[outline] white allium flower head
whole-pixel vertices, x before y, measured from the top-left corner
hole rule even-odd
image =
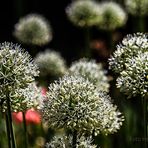
[[[148,50],[147,52],[139,54],[138,55],[138,56],[128,59],[129,61],[129,62],[125,64],[126,68],[127,69],[121,72],[121,76],[117,79],[117,87],[120,88],[120,91],[123,92],[128,95],[129,98],[133,96],[139,96],[137,95],[144,96],[148,96]]]
[[[71,148],[73,147],[72,140],[72,136],[54,136],[50,142],[48,143],[46,143],[45,147],[48,148]],[[83,136],[78,136],[77,138],[78,140],[76,146],[76,148],[96,148],[97,146],[92,144],[92,137],[87,137],[87,138]]]
[[[148,15],[148,1],[146,0],[125,0],[125,2],[126,8],[129,13],[133,15],[137,16],[141,15],[140,16]]]
[[[106,73],[105,69],[104,71],[101,63],[99,63],[99,64],[94,61],[96,60],[90,60],[90,61],[86,59],[80,59],[80,60],[73,63],[69,69],[69,73],[72,74],[78,75],[82,77],[87,80],[88,80],[95,85],[96,85],[99,90],[105,91],[109,91],[109,84],[107,76],[105,75]]]
[[[101,17],[99,4],[97,2],[89,0],[77,0],[79,1],[74,1],[66,8],[66,12],[69,19],[74,25],[82,27],[88,27],[96,25],[102,18]]]
[[[92,144],[93,140],[91,136],[90,137],[86,137],[82,136],[79,137],[79,134],[78,136],[77,140],[78,139],[77,143],[76,148],[97,148],[97,146]]]
[[[132,35],[127,35],[123,40],[121,44],[117,45],[117,49],[113,54],[109,60],[109,68],[113,70],[114,72],[119,73],[126,69],[127,65],[126,67],[125,64],[128,63],[129,59],[133,58],[131,57],[135,57],[137,56],[141,53],[143,53],[147,51],[148,51],[148,38],[146,34],[141,33],[137,33]]]
[[[125,24],[127,20],[127,15],[126,13],[120,5],[114,2],[102,2],[100,8],[101,6],[102,16],[102,20],[98,25],[101,29],[108,30],[113,30],[119,27],[122,27],[124,24],[125,26]]]
[[[54,136],[51,140],[51,141],[45,144],[45,148],[70,148],[72,145],[72,137],[68,136],[61,136],[63,137],[59,136]]]
[[[94,131],[95,135],[97,135],[101,132],[107,134],[116,132],[120,127],[122,125],[123,117],[120,115],[121,113],[117,111],[116,106],[112,105],[110,98],[108,95],[99,91],[98,90],[95,85],[94,85],[88,81],[81,77],[75,76],[64,76],[64,77],[60,79],[54,83],[50,84],[48,93],[47,94],[47,99],[44,103],[42,112],[43,114],[43,120],[52,128],[62,128],[72,130],[76,130],[80,133],[85,133],[92,134]]]
[[[42,95],[41,90],[41,88],[37,87],[36,83],[35,82],[31,83],[28,85],[29,86],[23,89],[18,89],[15,97],[18,98],[23,99],[24,97],[24,101],[22,102],[22,106],[20,108],[23,110],[21,111],[33,108],[36,108],[37,110],[41,110],[43,106],[43,102],[45,99],[46,98]]]
[[[20,19],[18,23],[15,25],[14,36],[21,42],[26,44],[37,45],[39,46],[44,45],[50,42],[52,38],[52,33],[50,25],[48,21],[42,16],[38,14],[30,14]]]
[[[128,35],[127,37],[123,39],[122,44],[118,45],[117,47],[117,51],[115,51],[113,55],[109,60],[110,69],[111,69],[117,73],[119,73],[119,76],[117,80],[117,87],[120,88],[120,91],[125,93],[129,98],[133,96],[140,96],[144,97],[147,96],[148,87],[148,83],[147,79],[148,71],[147,66],[148,68],[148,39],[147,34],[138,33],[133,35]]]
[[[63,76],[61,75],[65,74],[67,68],[66,67],[66,63],[64,59],[59,52],[58,52],[51,50],[48,49],[43,52],[39,52],[35,58],[35,62],[38,66],[40,71],[40,76]]]
[[[99,93],[99,97],[104,99],[102,101],[104,102],[100,105],[99,110],[99,114],[100,112],[99,117],[100,115],[99,120],[101,120],[101,124],[100,125],[103,130],[102,133],[104,133],[106,135],[110,133],[118,132],[116,131],[119,130],[121,126],[123,121],[124,121],[124,117],[122,116],[121,112],[118,111],[117,106],[112,104],[112,101],[109,95],[107,95],[104,91],[103,93]],[[100,106],[105,106],[103,107]]]
[[[35,108],[40,111],[43,106],[43,102],[45,98],[41,93],[41,89],[37,87],[35,82],[33,82],[31,83],[25,88],[16,88],[13,93],[12,91],[10,94],[11,94],[11,99],[14,101],[11,101],[11,107],[12,111],[16,112],[28,110],[27,109]],[[6,99],[5,101],[4,99],[3,106],[3,111],[4,113],[7,109]],[[0,92],[2,93],[1,90]]]
[[[13,105],[17,107],[20,106],[20,100],[17,99],[12,96],[15,94],[16,89],[23,89],[27,86],[32,82],[34,81],[34,77],[37,76],[38,76],[39,72],[37,67],[34,63],[29,54],[22,49],[16,44],[6,42],[1,44],[0,45],[0,104],[3,106],[4,103],[6,102],[7,96],[5,96],[9,94],[11,104],[13,107]]]

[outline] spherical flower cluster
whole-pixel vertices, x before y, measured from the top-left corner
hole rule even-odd
[[[0,44],[0,103],[4,110],[6,106],[5,103],[6,105],[7,96],[8,98],[9,96],[11,105],[15,107],[13,108],[19,108],[21,104],[23,99],[20,100],[14,97],[18,89],[23,89],[29,85],[30,83],[34,81],[34,76],[38,76],[39,72],[36,65],[34,63],[31,58],[29,54],[22,49],[17,45],[10,43],[5,43],[7,42]]]
[[[140,15],[141,16],[147,15],[148,13],[148,1],[146,0],[126,0],[125,3],[126,7],[128,12],[133,15],[138,16]]]
[[[72,147],[72,137],[68,136],[70,137],[66,136],[62,136],[64,137],[58,136],[54,136],[49,143],[46,143],[45,148],[70,148],[71,145]]]
[[[46,50],[43,52],[38,53],[36,57],[35,58],[35,62],[38,66],[40,71],[40,76],[53,76],[58,77],[63,75],[64,73],[65,75],[66,70],[66,66],[64,58],[62,58],[62,56],[58,52],[47,49],[48,50]]]
[[[88,27],[96,25],[101,20],[100,9],[99,5],[95,1],[85,0],[78,0],[80,1],[75,1],[73,2],[67,7],[66,12],[69,19],[74,25],[82,27]]]
[[[122,117],[120,112],[117,111],[116,106],[112,105],[110,98],[108,95],[99,91],[98,90],[95,85],[86,80],[81,77],[75,76],[64,76],[64,77],[60,79],[54,83],[50,84],[48,93],[47,94],[47,100],[45,100],[44,105],[42,112],[43,116],[43,120],[52,128],[56,129],[61,128],[72,130],[76,130],[80,133],[86,133],[91,134],[94,132],[96,136],[97,135],[101,132],[107,134],[116,132],[120,127],[122,125],[123,117]]]
[[[22,104],[19,109],[19,111],[22,110],[22,111],[32,108],[37,108],[35,109],[40,110],[43,106],[43,101],[45,100],[45,96],[43,96],[41,90],[42,92],[41,88],[37,87],[35,83],[30,83],[26,88],[22,89],[18,88],[20,89],[17,89],[15,95],[13,97],[22,100],[20,99],[24,100],[21,102]]]
[[[102,69],[104,68],[102,67],[101,63],[99,64],[98,64],[93,60],[90,61],[86,59],[81,59],[81,60],[74,62],[71,66],[69,70],[69,73],[72,74],[78,75],[82,77],[87,80],[88,80],[92,83],[97,86],[98,89],[104,91],[108,91],[109,87],[108,79],[106,75],[105,76],[106,71]]]
[[[76,148],[97,148],[97,146],[92,144],[93,140],[92,137],[87,137],[87,138],[83,136],[79,137],[78,136],[78,140],[77,143]]]
[[[117,3],[113,2],[104,2],[99,6],[101,7],[102,17],[103,18],[101,22],[97,25],[102,29],[107,30],[113,30],[119,27],[121,27],[126,23],[127,17],[126,13],[125,12]]]
[[[72,136],[61,136],[63,137],[59,136],[54,136],[50,142],[48,143],[46,143],[45,148],[58,148],[56,147],[61,148],[69,148],[73,147],[72,140]],[[78,142],[77,140],[76,148],[96,148],[97,146],[92,144],[92,137],[87,137],[87,138],[83,136],[77,136]]]
[[[139,33],[132,35],[128,35],[127,37],[123,39],[122,44],[118,45],[117,47],[117,51],[115,51],[113,55],[109,60],[110,69],[111,69],[117,73],[119,73],[119,77],[117,80],[117,87],[120,88],[121,91],[128,95],[128,97],[137,96],[137,95],[146,96],[147,94],[147,73],[148,73],[147,69],[148,59],[147,55],[148,49],[148,39],[146,34]]]
[[[26,111],[25,115],[26,123],[29,124],[40,124],[41,122],[41,115],[39,114],[40,113],[32,109],[30,109]],[[17,112],[13,112],[12,115],[14,121],[19,124],[23,122],[23,113],[21,112],[15,113]]]
[[[14,36],[21,42],[27,44],[36,45],[40,45],[38,46],[44,45],[51,41],[52,37],[52,35],[51,28],[49,23],[43,16],[36,14],[30,14],[20,19],[18,23],[15,26]]]
[[[127,35],[123,40],[121,44],[117,46],[117,49],[113,54],[109,60],[110,70],[111,68],[114,72],[119,73],[126,69],[124,68],[126,67],[125,64],[128,63],[129,59],[131,59],[131,58],[136,56],[140,53],[143,53],[147,51],[148,49],[148,39],[146,34],[138,33],[137,33],[133,35]]]
[[[139,54],[138,55],[137,57],[134,57],[128,60],[130,61],[124,66],[126,66],[126,70],[121,72],[121,76],[117,79],[117,87],[120,88],[121,92],[125,92],[124,93],[129,95],[129,97],[134,96],[140,95],[143,96],[148,96],[148,50],[147,52]]]
[[[99,114],[99,120],[101,121],[99,126],[103,129],[102,133],[106,135],[110,133],[118,132],[116,131],[119,130],[121,126],[123,121],[124,121],[124,117],[121,114],[117,109],[117,106],[112,104],[111,98],[104,92],[103,93],[99,93],[99,97],[102,98],[103,98],[103,103],[101,104],[100,105],[98,110]]]
[[[42,96],[41,88],[38,88],[35,83],[30,83],[27,87],[23,88],[17,88],[13,89],[11,93],[10,92],[11,96],[11,109],[15,112],[24,111],[31,108],[37,108],[35,109],[40,110],[42,108],[43,102],[44,101],[46,97],[43,94]],[[7,109],[7,104],[6,100],[2,99],[3,103],[2,102],[3,107],[3,111],[4,113]],[[0,92],[3,93],[1,90]]]

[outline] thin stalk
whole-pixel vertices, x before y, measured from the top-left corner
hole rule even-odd
[[[73,133],[73,138],[72,142],[73,144],[73,148],[76,148],[77,140],[77,131],[75,129]]]
[[[83,29],[86,29],[84,30],[85,32],[84,36],[85,34],[85,51],[84,52],[86,53],[82,54],[87,58],[91,58],[91,54],[90,45],[90,29],[91,28],[87,27]]]
[[[113,36],[113,32],[114,31],[110,30],[108,32],[108,41],[109,45],[110,53],[113,53],[115,49],[114,48],[115,44],[114,46]]]
[[[144,129],[144,148],[147,148],[147,102],[146,98],[142,98],[143,100],[143,115]]]
[[[26,123],[25,112],[21,113],[23,114],[23,124],[24,128],[25,140],[25,148],[28,148],[28,141],[27,128]]]
[[[12,143],[12,147],[15,148],[16,148],[15,140],[14,135],[13,129],[12,122],[11,110],[10,101],[9,94],[7,94],[7,110],[9,122],[10,130],[11,137]]]
[[[7,113],[6,115],[6,125],[7,133],[8,143],[8,147],[11,148],[11,138],[10,133],[9,120]]]
[[[139,21],[138,24],[139,22],[138,26],[139,24],[138,28],[139,27],[137,31],[142,32],[146,31],[145,30],[145,20],[143,16],[139,16],[138,21]]]
[[[134,25],[138,27],[136,32],[144,32],[145,30],[145,20],[143,14],[142,16],[142,11],[140,5],[141,7],[141,1],[138,1],[139,4],[137,8],[138,19],[137,17],[138,21],[138,25],[135,25],[135,22]]]

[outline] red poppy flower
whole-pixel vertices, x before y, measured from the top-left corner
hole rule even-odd
[[[37,111],[33,110],[31,110],[31,109],[27,111],[25,115],[26,121],[27,123],[40,124],[41,120],[41,116]]]
[[[41,115],[39,114],[40,113],[32,109],[28,109],[30,110],[27,110],[25,115],[26,123],[29,124],[40,124],[41,120]],[[23,116],[22,112],[14,113],[16,112],[12,113],[13,118],[16,123],[22,123],[23,121]]]
[[[22,123],[23,121],[23,116],[22,112],[17,112],[19,113],[13,112],[12,114],[13,120],[17,123]]]

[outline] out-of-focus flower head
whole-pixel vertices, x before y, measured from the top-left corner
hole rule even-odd
[[[18,109],[21,105],[24,100],[23,99],[19,99],[15,97],[16,94],[18,89],[23,89],[25,88],[36,79],[33,78],[36,76],[38,76],[39,72],[37,67],[34,63],[29,54],[22,49],[16,44],[6,42],[1,44],[0,45],[0,103],[3,109],[2,110],[7,108],[6,103],[7,98],[9,95],[12,111]]]
[[[148,39],[146,34],[141,33],[137,33],[132,35],[127,35],[123,40],[121,44],[117,45],[117,49],[113,54],[109,60],[109,63],[110,67],[108,67],[114,71],[114,72],[119,73],[126,69],[127,66],[125,66],[126,62],[127,64],[130,58],[138,56],[139,53],[143,53],[147,51],[148,51]]]
[[[126,8],[129,13],[133,15],[137,16],[141,15],[140,16],[148,15],[148,1],[146,0],[125,0],[125,2]]]
[[[76,130],[80,133],[85,133],[92,134],[94,131],[95,135],[97,135],[101,132],[105,134],[113,133],[117,131],[120,127],[122,125],[123,117],[122,117],[120,112],[118,111],[116,106],[112,105],[110,98],[108,95],[99,91],[98,90],[95,85],[94,85],[88,81],[81,77],[75,76],[64,76],[64,77],[53,83],[49,85],[49,90],[47,94],[47,98],[44,102],[42,113],[44,122],[46,122],[51,128],[58,129],[62,128],[72,130]]]
[[[77,0],[79,1],[74,1],[67,7],[66,12],[69,19],[74,25],[82,27],[88,27],[93,26],[97,24],[102,19],[100,13],[100,8],[98,3],[94,1],[88,0]]]
[[[127,17],[126,13],[120,5],[114,2],[103,2],[100,4],[101,10],[100,10],[102,13],[101,12],[102,16],[102,22],[101,20],[98,24],[99,28],[106,30],[113,30],[119,27],[121,27],[126,23]]]
[[[40,124],[41,122],[41,115],[39,114],[40,113],[32,109],[30,109],[26,111],[25,115],[26,123],[29,124]],[[23,113],[21,112],[14,112],[12,113],[13,119],[16,123],[22,123],[23,121]]]
[[[94,61],[96,60],[90,60],[90,61],[86,59],[80,59],[80,60],[73,63],[70,68],[69,71],[70,74],[78,75],[82,77],[87,80],[88,80],[92,83],[97,86],[98,89],[104,91],[108,91],[109,87],[109,84],[107,76],[106,75],[105,76],[106,72],[103,68],[101,63],[98,64]]]
[[[48,49],[43,52],[38,53],[36,57],[35,58],[35,62],[38,66],[40,71],[40,76],[50,76],[59,77],[65,74],[67,68],[66,67],[66,63],[63,57],[61,56],[59,52],[53,51]]]
[[[48,21],[42,16],[38,14],[30,14],[20,19],[18,23],[15,25],[14,36],[21,42],[27,44],[36,45],[40,45],[38,46],[44,45],[50,42],[52,38],[52,33],[50,25]]]
[[[129,58],[129,62],[125,64],[126,68],[126,70],[121,72],[121,76],[117,79],[117,87],[120,88],[120,91],[123,92],[128,95],[129,98],[133,96],[138,96],[136,95],[144,96],[148,96],[148,50],[147,52],[139,54],[137,54],[139,55],[130,59]]]
[[[49,143],[46,143],[45,148],[58,148],[56,147],[61,148],[69,148],[73,147],[72,140],[72,136],[54,136]],[[92,137],[87,137],[87,138],[83,136],[77,136],[78,142],[77,140],[76,147],[77,148],[96,148],[97,146],[92,144],[93,140],[92,141]]]

